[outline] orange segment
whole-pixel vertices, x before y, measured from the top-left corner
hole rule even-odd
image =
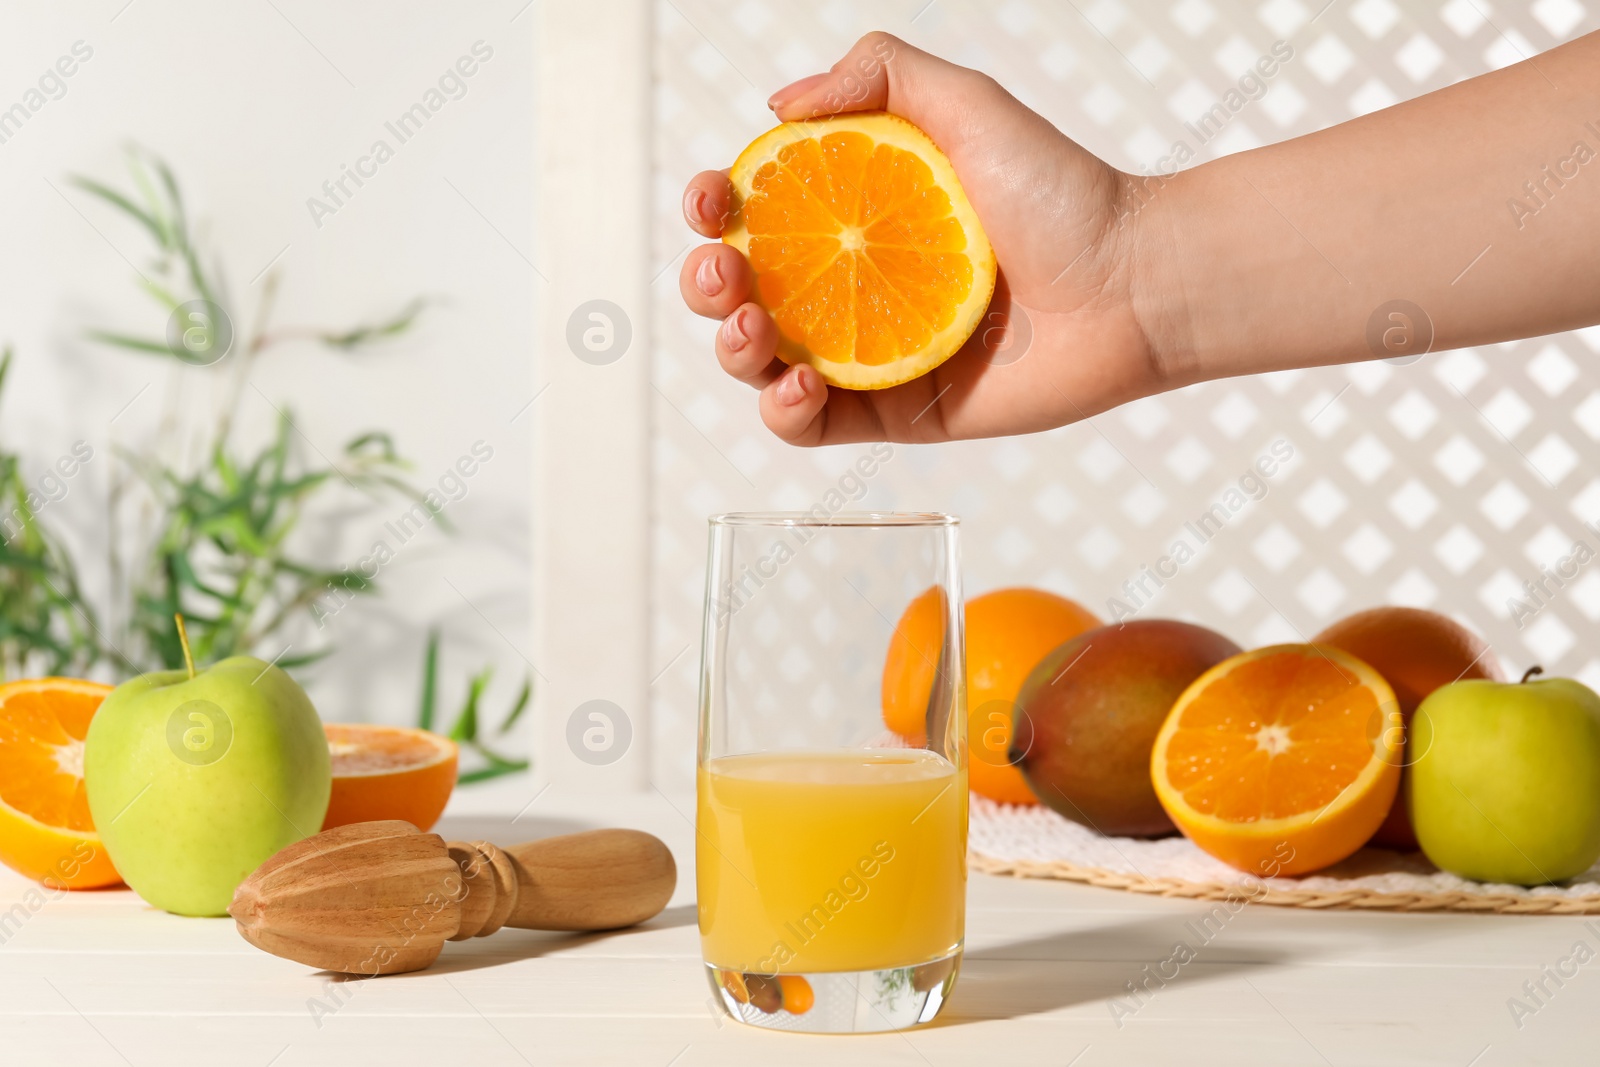
[[[1158,798],[1176,825],[1202,849],[1235,867],[1264,876],[1303,873],[1337,862],[1360,848],[1383,821],[1398,787],[1401,757],[1398,705],[1388,683],[1366,663],[1332,647],[1282,644],[1245,653],[1222,662],[1195,681],[1176,701],[1156,740],[1152,754],[1152,779]]]
[[[332,790],[323,829],[364,821],[399,819],[427,831],[437,822],[452,793],[457,777],[458,751],[454,741],[422,729],[367,724],[323,724],[330,748]]]
[[[778,979],[783,1009],[794,1015],[806,1014],[815,1004],[815,993],[808,981],[803,975],[780,975]]]
[[[113,687],[79,679],[43,678],[0,684],[0,862],[46,885],[70,888],[89,888],[116,884],[121,881],[100,841],[90,816],[83,783],[83,744],[91,718]]]
[[[737,208],[723,239],[746,254],[756,277],[755,297],[772,314],[780,332],[779,354],[787,363],[811,363],[830,384],[855,389],[885,388],[925,374],[954,354],[975,330],[992,295],[996,273],[995,256],[947,158],[919,128],[895,116],[870,111],[784,125],[761,136],[741,153],[730,172]]]

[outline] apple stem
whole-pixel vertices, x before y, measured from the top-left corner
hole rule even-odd
[[[1538,665],[1533,665],[1527,669],[1520,680],[1519,684],[1528,682],[1533,676],[1544,673],[1542,666]]]
[[[175,613],[174,617],[178,634],[189,679],[193,680],[196,674],[190,646],[182,613]]]

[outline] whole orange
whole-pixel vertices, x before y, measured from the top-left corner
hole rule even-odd
[[[1420,702],[1435,689],[1461,679],[1503,680],[1503,669],[1488,643],[1447,616],[1423,609],[1386,606],[1360,611],[1337,621],[1312,638],[1313,643],[1332,646],[1354,655],[1374,668],[1393,688],[1407,735],[1413,713]],[[1385,820],[1372,837],[1371,844],[1410,851],[1419,848],[1403,799],[1405,791],[1402,786]],[[1407,764],[1419,755],[1407,752]]]
[[[969,745],[969,784],[974,791],[990,799],[1017,804],[1035,804],[1039,802],[1011,758],[1010,751],[1016,702],[1024,681],[1042,658],[1058,646],[1085,631],[1099,627],[1102,621],[1077,602],[1042,590],[1027,588],[1006,588],[971,599],[966,606],[966,656]]]
[[[1017,694],[1034,666],[1058,645],[1102,623],[1078,602],[1042,590],[1017,586],[994,591],[969,600],[965,608],[967,702],[970,788],[989,799],[1016,804],[1034,804],[1038,801],[1009,756]],[[943,591],[934,587],[917,596],[905,609],[888,644],[882,688],[884,722],[895,732],[921,745],[925,739],[925,718],[944,635]]]
[[[881,694],[884,722],[891,730],[920,744],[925,741],[927,708],[944,639],[944,591],[935,585],[912,600],[897,623],[885,657]]]

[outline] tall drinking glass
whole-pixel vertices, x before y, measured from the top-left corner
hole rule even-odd
[[[964,935],[967,784],[963,622],[957,519],[940,514],[823,514],[819,507],[810,513],[730,514],[711,518],[700,693],[696,871],[703,956],[714,994],[732,1015],[755,1026],[810,1032],[866,1032],[927,1023],[939,1013],[956,981]],[[923,736],[905,739],[885,729],[885,700],[921,719]]]

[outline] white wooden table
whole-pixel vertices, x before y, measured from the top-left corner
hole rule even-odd
[[[936,1025],[901,1034],[844,1037],[792,1035],[751,1029],[719,1015],[700,970],[693,904],[692,801],[656,793],[602,800],[546,792],[513,824],[510,815],[528,802],[525,786],[493,783],[489,792],[463,792],[438,830],[450,837],[512,842],[601,825],[630,825],[661,835],[679,859],[680,888],[664,915],[637,930],[598,936],[552,935],[513,930],[447,948],[426,973],[344,983],[252,949],[227,920],[182,919],[150,909],[125,890],[29,897],[31,883],[0,869],[0,1064],[289,1066],[311,1064],[616,1064],[655,1067],[882,1064],[935,1065],[1271,1064],[1376,1065],[1588,1064],[1600,1061],[1600,922],[1581,919],[1367,914],[1247,906],[1135,1011],[1113,1012],[1117,997],[1130,1010],[1126,985],[1171,956],[1176,941],[1197,942],[1188,924],[1206,907],[1062,883],[971,876],[966,963],[951,1004]],[[1530,1000],[1523,986],[1565,961],[1569,977],[1543,978],[1551,996]],[[1514,1020],[1507,1001],[1517,997],[1538,1011]],[[1597,957],[1579,965],[1571,957],[1580,941]]]

